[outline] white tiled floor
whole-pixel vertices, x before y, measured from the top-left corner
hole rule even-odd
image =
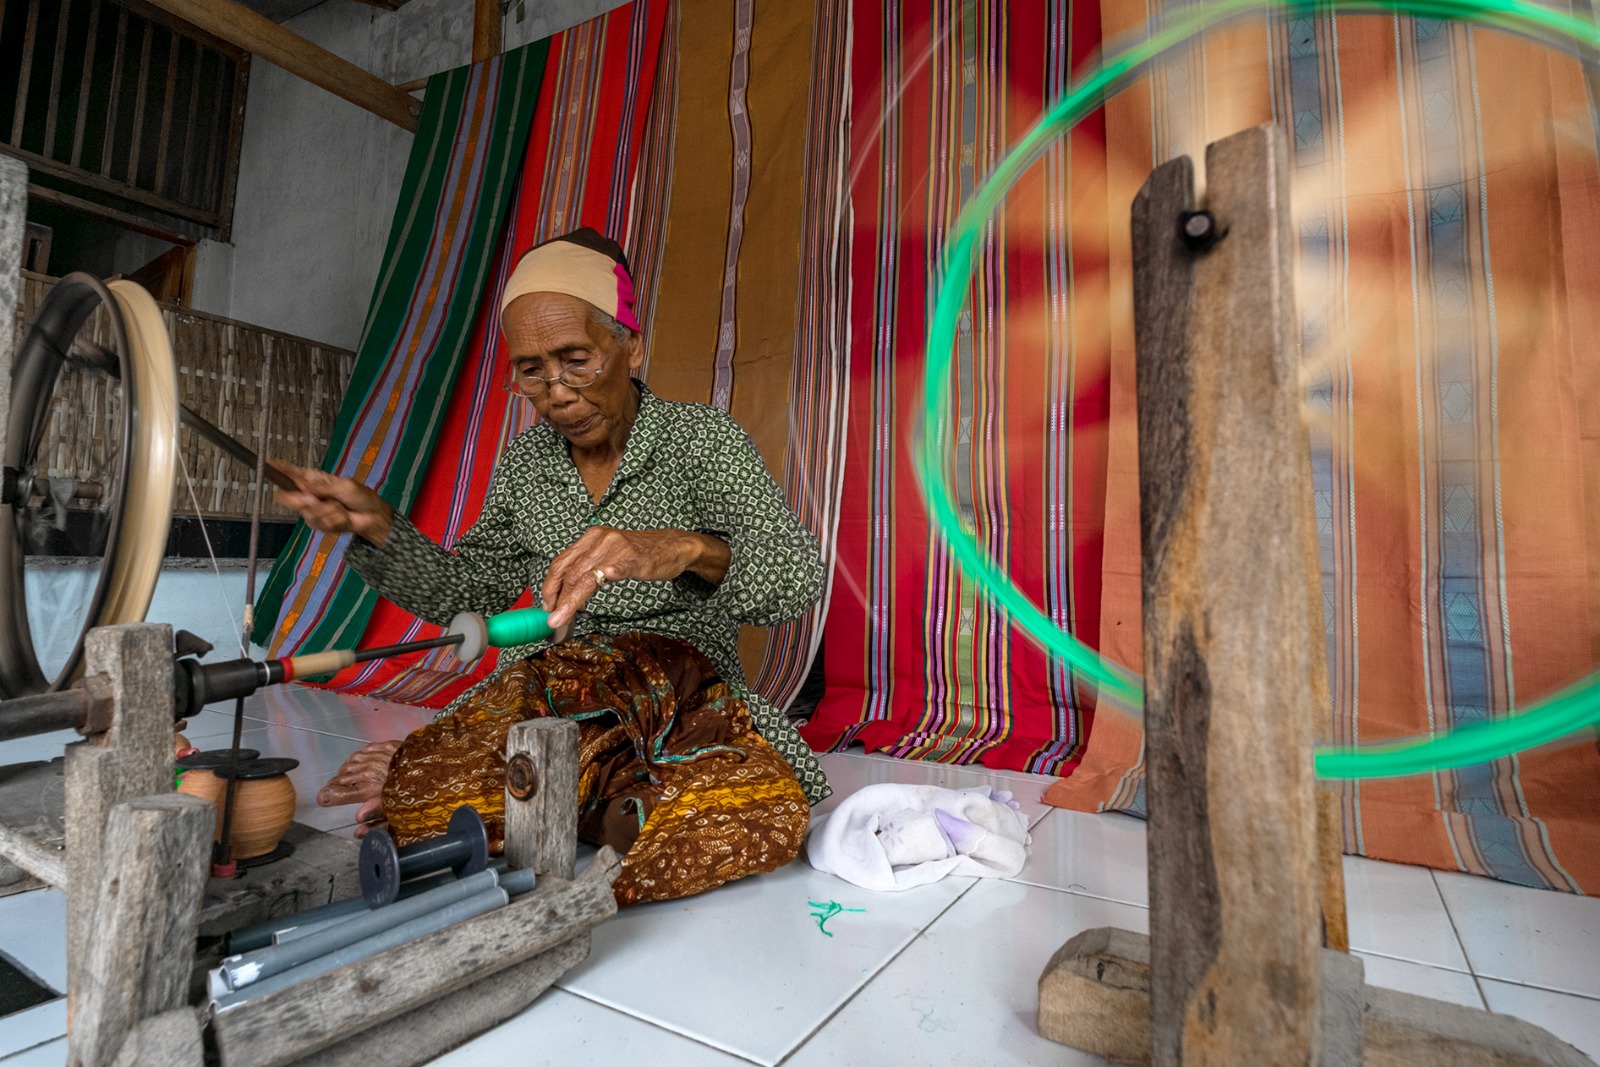
[[[1101,1063],[1037,1037],[1036,979],[1051,953],[1077,931],[1102,924],[1146,929],[1145,824],[1121,815],[1095,816],[1049,808],[1039,800],[1048,778],[839,754],[822,757],[838,795],[884,780],[963,787],[987,781],[1014,791],[1033,826],[1031,862],[1014,881],[953,879],[900,894],[870,894],[803,863],[692,899],[630,908],[596,930],[592,955],[523,1014],[442,1058],[439,1063],[603,1064],[647,1059],[664,1067],[947,1063],[1008,1065]],[[1352,940],[1370,983],[1524,1017],[1600,1059],[1600,901],[1360,859],[1345,860]],[[400,736],[426,721],[430,712],[291,687],[258,696],[248,703],[245,742],[271,755],[297,758],[298,819],[333,832],[351,833],[353,808],[317,809],[314,791],[348,753],[369,740]],[[0,899],[0,949],[57,989],[64,983],[64,910],[59,892],[43,891]],[[64,1015],[58,1001],[0,1020],[0,1066],[55,1067],[65,1062]],[[193,718],[186,734],[202,748],[222,746],[232,731],[229,717],[211,710]],[[0,765],[57,754],[66,736],[0,744]],[[833,904],[846,909],[819,925],[818,914]]]

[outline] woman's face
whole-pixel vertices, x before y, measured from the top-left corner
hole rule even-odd
[[[638,395],[629,374],[643,363],[643,346],[637,333],[620,340],[593,318],[591,305],[581,299],[564,294],[539,292],[517,297],[502,314],[502,329],[508,344],[512,374],[551,379],[569,369],[600,370],[593,382],[578,389],[554,380],[546,382],[543,391],[531,398],[542,417],[577,450],[591,450],[609,445],[622,446],[638,410]]]

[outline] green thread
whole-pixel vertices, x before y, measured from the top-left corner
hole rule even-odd
[[[829,901],[825,903],[808,901],[808,906],[819,910],[812,913],[811,917],[817,921],[818,928],[821,933],[830,938],[835,935],[826,929],[826,922],[841,913],[863,913],[867,910],[863,908],[845,908],[836,901]]]
[[[1295,16],[1330,14],[1389,14],[1465,21],[1525,36],[1546,45],[1574,52],[1589,63],[1600,49],[1600,29],[1591,21],[1522,0],[1322,0],[1272,3],[1261,0],[1217,0],[1211,3],[1167,10],[1153,33],[1122,48],[1080,79],[1003,158],[963,208],[952,232],[928,334],[921,424],[917,432],[914,465],[929,514],[960,565],[1021,628],[1098,689],[1100,697],[1136,711],[1142,708],[1141,680],[1129,670],[1107,660],[1063,630],[1013,584],[962,523],[946,476],[945,448],[950,421],[951,373],[957,324],[973,277],[977,244],[1008,191],[1055,141],[1145,71],[1146,66],[1207,28],[1240,16],[1282,11]],[[1315,753],[1316,774],[1325,778],[1365,778],[1413,775],[1485,762],[1558,739],[1600,721],[1600,671],[1567,689],[1502,720],[1460,727],[1442,736],[1421,736],[1378,745],[1351,747],[1321,746]]]

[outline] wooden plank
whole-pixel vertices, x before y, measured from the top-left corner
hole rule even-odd
[[[124,229],[143,234],[180,246],[192,246],[198,242],[198,238],[167,229],[140,217],[65,193],[35,185],[29,185],[29,194],[35,200],[51,203],[115,222]]]
[[[1264,125],[1215,143],[1207,151],[1207,204],[1224,236],[1208,249],[1193,249],[1180,230],[1180,217],[1192,202],[1192,166],[1184,159],[1158,167],[1135,200],[1133,230],[1142,545],[1146,736],[1149,772],[1153,1062],[1164,1067],[1185,1062],[1316,1063],[1321,1047],[1321,924],[1315,791],[1311,763],[1313,725],[1325,711],[1314,695],[1326,692],[1324,634],[1312,628],[1315,561],[1310,466],[1292,327],[1285,149],[1280,131]]]
[[[131,188],[118,180],[107,178],[86,169],[76,168],[23,149],[6,146],[0,148],[0,154],[11,156],[25,163],[33,170],[64,178],[84,187],[150,206],[169,215],[211,226],[218,222],[215,212],[186,205],[158,196],[145,190]]]
[[[405,129],[415,132],[420,112],[418,103],[377,77],[232,0],[155,0],[155,5],[215,35]]]
[[[57,32],[51,66],[49,94],[47,100],[46,122],[43,143],[43,154],[54,156],[60,97],[60,86],[66,51],[65,44],[71,9],[71,0],[60,0],[57,21]]]
[[[142,26],[142,32],[135,88],[131,140],[125,180],[128,186],[139,187],[139,167],[143,146],[144,119],[147,101],[152,47],[155,27],[146,21]]]
[[[152,188],[158,195],[166,195],[169,150],[175,98],[179,52],[184,39],[168,30],[167,69],[160,120],[155,166],[155,179]]]
[[[16,160],[0,155],[0,328],[0,385],[0,412],[10,412],[12,365],[16,338],[15,322],[22,295],[21,267],[24,248],[28,191],[28,172],[26,167]],[[0,455],[5,447],[6,419],[0,419]]]
[[[110,1064],[141,1020],[184,1006],[197,932],[201,897],[209,868],[209,846],[216,819],[212,804],[198,798],[171,792],[164,795],[139,797],[117,803],[108,819],[99,881],[92,892],[79,884],[69,894],[93,896],[93,937],[88,940],[85,966],[78,968],[78,1002],[69,1032],[69,1062],[87,1067]]]
[[[133,624],[93,629],[85,638],[86,677],[103,676],[114,698],[111,729],[67,748],[65,763],[67,871],[67,944],[69,1025],[87,977],[88,950],[95,924],[93,886],[98,885],[106,861],[104,844],[108,814],[117,803],[136,797],[171,793],[175,770],[172,740],[173,678],[171,628],[164,624]]]
[[[478,63],[500,54],[502,50],[502,34],[503,26],[500,0],[474,0],[474,11],[472,61]]]
[[[189,202],[192,191],[192,162],[194,147],[197,141],[197,120],[202,68],[205,56],[204,51],[197,46],[189,81],[190,92],[186,122],[183,126],[183,142],[177,199],[182,202]]]
[[[116,120],[120,95],[127,35],[128,12],[119,6],[115,41],[113,47],[112,71],[109,86],[98,171],[101,178],[109,178],[114,146],[113,132],[117,127]],[[104,191],[115,191],[115,186]]]
[[[16,763],[10,766],[0,766],[0,811],[6,819],[0,826],[0,856],[41,880],[63,890],[67,888],[66,822],[66,783],[62,774],[62,762],[59,758],[48,763]]]
[[[234,86],[223,167],[223,180],[217,205],[218,229],[217,239],[225,243],[231,241],[231,229],[241,153],[245,106],[251,60],[248,54],[239,58],[234,65]]]
[[[82,67],[70,159],[70,165],[76,168],[81,165],[82,149],[92,81],[98,43],[98,25],[102,4],[101,0],[91,0],[85,52],[82,58]]]
[[[36,45],[39,8],[43,0],[30,0],[22,45],[22,57],[17,79],[16,97],[9,143],[21,148],[24,129],[26,107]]]
[[[1346,953],[1350,947],[1343,865],[1343,834],[1342,815],[1338,791],[1333,784],[1323,783],[1317,789],[1318,878],[1324,947]]]
[[[564,973],[588,957],[593,936],[587,931],[524,962],[516,964],[378,1026],[353,1035],[315,1055],[318,1067],[368,1067],[379,1063],[387,1067],[405,1067],[426,1063],[525,1010]]]
[[[1594,1061],[1564,1041],[1538,1026],[1512,1017],[1393,990],[1365,986],[1365,1067],[1594,1067]]]
[[[563,944],[616,913],[611,886],[621,865],[612,849],[602,848],[582,876],[573,881],[546,877],[534,891],[507,906],[327,974],[214,1014],[213,1030],[227,1067],[274,1067],[307,1057],[356,1033],[385,1022]]]
[[[512,868],[533,868],[538,875],[572,878],[576,861],[578,790],[578,725],[573,721],[557,718],[543,718],[515,724],[508,733],[506,748],[507,772],[505,854]],[[524,780],[529,788],[520,788]],[[524,778],[525,768],[531,776]]]
[[[68,866],[64,852],[58,847],[52,847],[20,829],[13,826],[0,824],[0,857],[14,864],[34,877],[52,886],[65,889],[68,883]]]
[[[216,189],[218,172],[221,166],[220,159],[221,154],[220,147],[223,142],[226,118],[219,109],[213,108],[210,115],[210,133],[206,142],[206,154],[204,180],[204,191],[208,196]],[[227,85],[227,64],[219,62],[212,91],[214,98],[219,97]],[[214,209],[216,204],[207,204]]]

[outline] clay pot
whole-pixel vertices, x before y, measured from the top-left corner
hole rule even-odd
[[[221,840],[226,779],[232,777],[237,780],[229,850],[232,859],[239,860],[250,859],[273,851],[292,823],[296,804],[296,793],[287,773],[299,764],[294,759],[262,759],[252,750],[241,750],[237,768],[231,768],[228,750],[206,752],[182,761],[187,768],[178,791],[212,801],[217,810],[214,840]]]

